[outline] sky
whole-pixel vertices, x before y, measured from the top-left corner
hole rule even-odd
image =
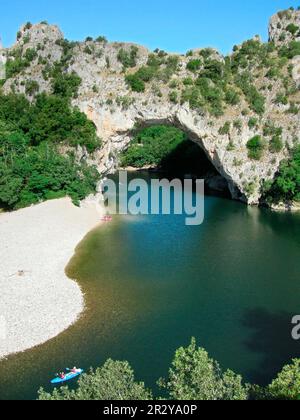
[[[28,21],[35,23],[46,20],[50,23],[59,25],[66,38],[70,40],[82,40],[89,36],[96,37],[103,34],[111,41],[133,42],[144,45],[152,50],[158,48],[171,52],[183,53],[193,48],[212,47],[219,49],[224,55],[232,50],[233,45],[238,44],[258,34],[266,41],[268,37],[267,32],[269,17],[279,10],[300,6],[300,0],[159,0],[53,0],[1,0],[0,33],[4,46],[8,47],[14,43],[17,31],[22,24]]]

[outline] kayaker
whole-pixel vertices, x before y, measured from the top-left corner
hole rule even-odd
[[[71,369],[71,373],[75,373],[73,374],[79,373],[79,371],[81,370],[77,369],[77,367],[73,367],[73,369]]]
[[[66,376],[64,372],[60,372],[62,373],[58,373],[60,374],[58,375],[60,379],[64,380]]]

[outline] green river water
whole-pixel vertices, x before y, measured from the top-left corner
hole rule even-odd
[[[300,343],[291,339],[291,317],[300,313],[300,215],[273,213],[267,210],[247,207],[243,204],[226,199],[207,196],[205,202],[205,223],[197,227],[185,227],[184,216],[116,216],[113,221],[89,233],[79,246],[67,269],[68,276],[78,279],[86,297],[86,310],[78,322],[64,333],[47,343],[27,352],[10,357],[0,363],[0,399],[35,399],[40,385],[50,390],[49,381],[58,370],[75,365],[84,368],[101,365],[107,358],[129,360],[138,378],[153,388],[158,378],[166,374],[176,347],[189,344],[192,335],[225,368],[230,368],[243,375],[245,380],[265,384],[292,358],[300,356]]]

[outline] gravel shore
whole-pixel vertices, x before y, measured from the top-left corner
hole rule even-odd
[[[0,282],[1,295],[0,302],[0,359],[12,353],[20,352],[43,343],[56,336],[75,322],[78,318],[84,307],[83,295],[77,283],[67,278],[65,274],[65,268],[73,255],[76,246],[90,230],[100,223],[101,211],[91,204],[81,208],[75,207],[68,198],[46,202],[35,206],[10,213],[0,213],[0,241],[1,245]]]

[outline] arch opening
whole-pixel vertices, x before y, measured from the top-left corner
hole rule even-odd
[[[215,195],[231,198],[232,196],[227,179],[218,171],[201,146],[188,132],[183,130],[175,124],[171,124],[164,121],[149,121],[139,125],[129,134],[130,140],[125,149],[121,152],[119,164],[122,168],[144,170],[149,170],[162,173],[164,177],[181,178],[204,179],[206,187],[206,194]]]

